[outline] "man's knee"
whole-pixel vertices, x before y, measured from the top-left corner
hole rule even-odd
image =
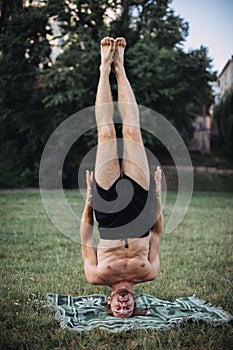
[[[140,128],[141,127],[132,125],[126,124],[124,125],[122,130],[124,138],[135,141],[139,142],[140,140],[141,142],[141,135]]]
[[[106,124],[107,125],[102,125],[98,127],[99,142],[100,141],[102,142],[107,141],[113,139],[115,139],[115,130],[114,125],[110,125]]]

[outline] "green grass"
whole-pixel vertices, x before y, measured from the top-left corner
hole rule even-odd
[[[80,245],[70,240],[56,230],[47,217],[40,200],[40,195],[35,193],[12,193],[10,194],[1,194],[0,200],[1,220],[1,263],[2,269],[1,292],[1,349],[26,349],[35,350],[52,349],[56,350],[93,349],[99,350],[112,349],[121,350],[140,349],[209,349],[231,349],[233,340],[232,329],[229,325],[214,327],[204,324],[189,323],[181,328],[167,331],[133,331],[113,334],[98,330],[85,334],[79,334],[61,329],[46,301],[46,292],[79,295],[108,292],[108,288],[88,285],[84,277]],[[232,193],[194,193],[189,210],[184,220],[173,233],[163,235],[161,250],[161,270],[158,280],[136,286],[136,291],[151,294],[163,299],[172,300],[178,297],[196,294],[197,297],[204,299],[233,313],[232,302],[232,256],[233,210]],[[81,199],[75,192],[69,191],[67,195],[70,203],[81,211],[83,203]],[[168,210],[165,210],[165,220],[175,198],[175,194],[168,194]]]
[[[231,174],[222,174],[194,172],[193,185],[194,191],[220,192],[232,192],[233,194],[233,175]],[[171,191],[176,191],[178,187],[178,179],[176,170],[175,169],[173,170],[165,170],[165,175],[167,188]]]

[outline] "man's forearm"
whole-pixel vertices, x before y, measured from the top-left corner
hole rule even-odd
[[[91,203],[88,202],[90,201],[86,201],[82,216],[83,221],[90,224],[91,225],[93,225],[93,209]]]
[[[91,205],[91,201],[87,200],[84,209],[82,217],[81,225],[80,230],[81,235],[82,251],[82,257],[84,264],[84,269],[86,277],[89,283],[94,284],[96,284],[96,276],[97,257],[93,236],[93,209]]]
[[[92,241],[93,239],[93,209],[90,202],[88,201],[86,201],[84,209],[82,216],[81,226],[80,230],[82,243],[86,243]]]
[[[156,233],[160,234],[162,233],[163,223],[162,205],[161,200],[161,192],[156,190],[155,193],[155,197],[156,211],[156,215],[155,220],[156,220],[154,228],[155,228]]]

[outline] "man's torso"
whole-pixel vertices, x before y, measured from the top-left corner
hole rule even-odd
[[[125,247],[125,242],[120,240],[100,240],[97,251],[97,274],[104,285],[110,285],[125,280],[135,283],[145,282],[151,279],[148,277],[151,273],[151,264],[148,259],[150,244],[151,234],[148,236],[143,238],[133,239],[128,239],[128,248]]]

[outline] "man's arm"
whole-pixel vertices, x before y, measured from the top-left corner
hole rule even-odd
[[[148,277],[150,279],[148,280],[153,280],[157,277],[159,269],[160,263],[159,259],[160,245],[161,233],[162,235],[163,221],[162,209],[161,198],[161,168],[157,166],[157,169],[155,173],[155,182],[156,186],[155,190],[156,212],[156,221],[154,226],[152,230],[150,231],[153,233],[150,238],[150,243],[149,250],[148,259],[151,264],[151,271]]]
[[[154,178],[155,180],[155,191],[156,217],[156,221],[152,231],[159,235],[161,235],[163,227],[163,217],[162,213],[161,194],[161,169],[158,165],[156,170]]]
[[[93,196],[92,191],[93,173],[88,171],[86,173],[87,190],[85,206],[83,211],[80,229],[82,248],[82,257],[84,264],[84,269],[87,280],[90,284],[96,284],[95,280],[96,278],[97,256],[93,238],[93,217],[92,198]]]

